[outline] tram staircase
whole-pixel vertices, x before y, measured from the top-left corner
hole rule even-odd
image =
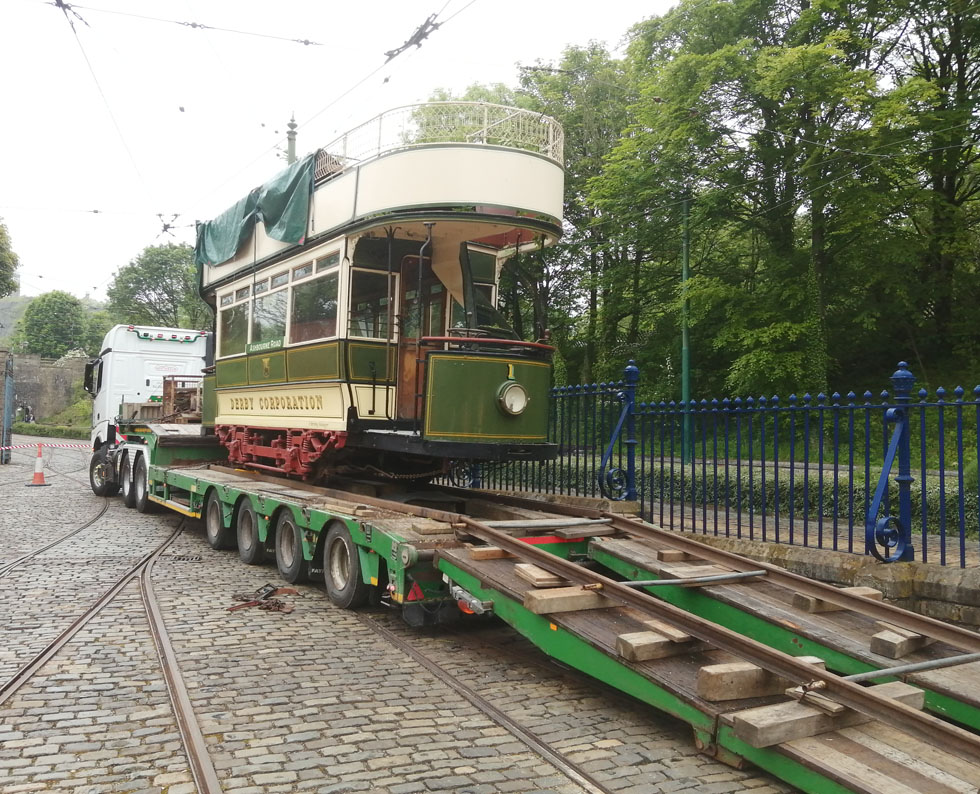
[[[980,737],[971,732],[980,729],[980,635],[880,602],[881,594],[866,588],[833,588],[644,524],[640,535],[627,530],[641,525],[623,517],[586,510],[561,520],[537,505],[523,520],[466,522],[473,546],[439,550],[435,561],[440,570],[550,655],[691,724],[698,748],[736,767],[748,760],[807,792],[898,794],[980,792]],[[574,563],[537,550],[544,543],[577,539],[588,541],[586,554]],[[637,597],[623,601],[622,585],[595,575],[588,567],[598,565],[625,581],[655,581],[669,584],[625,588]],[[841,683],[843,677],[890,669],[897,673],[866,676],[866,681]],[[931,662],[938,668],[901,673],[896,668]],[[859,700],[850,699],[855,684],[861,687]],[[788,670],[780,657],[794,657]]]

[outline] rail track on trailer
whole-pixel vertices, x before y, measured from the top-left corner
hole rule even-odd
[[[552,657],[689,723],[700,750],[737,767],[749,761],[804,791],[891,794],[895,792],[978,792],[980,775],[980,635],[885,603],[866,590],[833,587],[668,532],[590,500],[542,501],[500,493],[358,481],[331,489],[203,462],[148,466],[147,501],[211,523],[206,534],[212,545],[243,526],[261,550],[249,563],[274,556],[286,581],[322,575],[333,603],[351,608],[373,597],[401,605],[407,621],[417,624],[475,611],[498,616]]]

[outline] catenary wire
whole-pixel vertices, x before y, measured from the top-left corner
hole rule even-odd
[[[130,12],[66,3],[65,6],[70,9],[77,9],[138,19],[148,21],[172,24],[195,30],[207,30],[269,39],[301,44],[305,46],[323,46],[322,43],[306,39],[294,38],[224,27],[196,22],[190,22],[138,14]],[[58,7],[58,3],[52,2],[45,2],[46,5],[53,5]]]

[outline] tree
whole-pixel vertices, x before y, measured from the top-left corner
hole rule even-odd
[[[903,157],[893,179],[893,189],[915,231],[915,285],[910,308],[910,342],[928,358],[942,358],[951,354],[974,359],[980,350],[980,335],[976,333],[975,308],[980,295],[975,242],[980,224],[980,90],[980,17],[975,6],[963,0],[905,0],[897,6],[903,25],[896,31],[889,65],[895,86],[878,120],[887,132],[881,137],[892,153],[899,147]]]
[[[193,250],[190,246],[169,244],[158,246],[149,246],[133,261],[119,270],[108,290],[108,313],[116,323],[142,324],[169,327],[183,327],[200,328],[209,326],[211,321],[210,309],[198,295],[196,268],[193,261]]]
[[[622,365],[609,354],[624,336],[628,345],[637,342],[629,327],[620,329],[621,321],[637,314],[642,300],[630,287],[636,256],[623,240],[614,236],[603,214],[587,194],[587,182],[601,172],[602,164],[628,123],[630,90],[620,62],[615,60],[599,44],[591,43],[584,47],[567,47],[557,67],[540,64],[522,69],[521,82],[526,106],[555,118],[564,126],[564,153],[566,163],[564,217],[566,227],[563,239],[556,247],[525,257],[504,272],[522,285],[532,308],[552,307],[551,317],[534,316],[536,327],[548,321],[556,344],[569,365],[569,378],[588,381],[602,377],[618,376]],[[575,327],[584,309],[584,329]]]
[[[85,349],[87,319],[85,310],[78,298],[61,291],[53,291],[41,295],[30,302],[17,326],[14,341],[15,349],[49,358],[60,358],[73,349]]]
[[[0,221],[0,298],[14,291],[17,286],[15,272],[18,265],[18,258],[12,249],[10,237],[6,226]]]
[[[109,314],[104,310],[90,311],[86,314],[85,328],[85,341],[84,348],[89,355],[95,357],[101,352],[102,342],[107,332],[114,324]]]

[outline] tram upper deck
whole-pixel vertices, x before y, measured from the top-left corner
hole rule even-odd
[[[468,242],[497,250],[536,247],[554,242],[561,233],[564,173],[562,128],[555,120],[535,112],[485,103],[441,102],[402,107],[386,112],[352,130],[298,162],[200,229],[196,257],[201,269],[201,290],[213,290],[235,279],[246,268],[279,259],[299,247],[345,234],[364,234],[384,226],[397,226],[400,237],[425,240],[424,221],[435,222],[433,250],[449,252],[454,261],[459,244]]]

